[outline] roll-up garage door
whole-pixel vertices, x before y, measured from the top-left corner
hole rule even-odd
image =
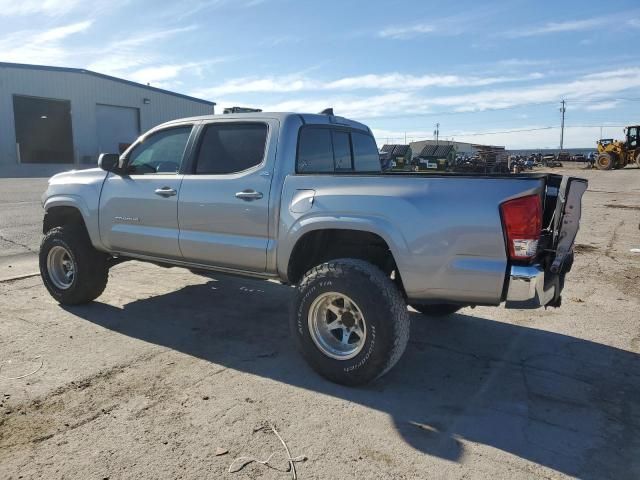
[[[115,106],[98,104],[96,109],[97,121],[97,133],[99,153],[122,153],[140,134],[139,109],[137,108]]]

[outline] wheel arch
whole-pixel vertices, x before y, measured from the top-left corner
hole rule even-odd
[[[94,247],[100,248],[101,244],[98,232],[98,222],[89,213],[89,209],[80,198],[73,196],[57,196],[46,200],[44,204],[45,213],[42,226],[43,234],[56,227],[71,224],[81,225],[88,235]]]
[[[395,269],[401,289],[401,267],[398,260],[402,254],[402,247],[398,246],[399,239],[387,234],[365,222],[351,223],[323,223],[318,222],[309,227],[300,229],[294,240],[290,242],[290,250],[285,254],[286,264],[282,265],[281,276],[285,277],[286,281],[294,284],[299,282],[304,274],[311,268],[327,261],[339,258],[354,258],[367,261],[377,266],[387,274]]]

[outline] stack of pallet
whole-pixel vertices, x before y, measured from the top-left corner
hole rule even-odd
[[[472,146],[478,153],[478,155],[484,165],[484,173],[495,173],[504,171],[508,172],[508,168],[507,155],[505,147],[499,146],[473,145]]]

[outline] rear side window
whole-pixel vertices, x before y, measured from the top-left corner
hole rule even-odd
[[[374,139],[369,135],[362,134],[354,131],[351,135],[352,137],[354,160],[354,167],[356,171],[365,172],[377,172],[381,171],[381,166],[377,146]]]
[[[243,171],[258,165],[263,161],[267,135],[267,125],[260,123],[223,123],[206,125],[197,156],[195,174],[229,174]]]
[[[380,172],[381,170],[377,146],[372,136],[366,134],[347,130],[322,127],[304,127],[300,132],[298,148],[297,167],[297,173],[357,172]]]
[[[298,147],[297,170],[300,173],[317,173],[334,172],[333,150],[331,135],[331,130],[326,128],[303,128],[300,134]]]
[[[335,169],[338,170],[346,170],[351,171],[353,168],[351,151],[350,136],[348,132],[340,131],[332,131],[334,153]]]

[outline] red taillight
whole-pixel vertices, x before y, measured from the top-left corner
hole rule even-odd
[[[541,231],[542,213],[541,199],[539,195],[531,195],[504,202],[501,206],[502,216],[508,245],[509,255],[512,260],[525,260],[533,258],[536,254],[539,239]]]

